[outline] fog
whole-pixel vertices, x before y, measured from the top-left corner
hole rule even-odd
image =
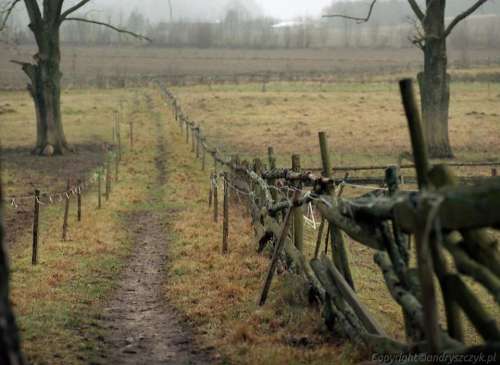
[[[210,20],[216,20],[222,17],[225,12],[230,5],[239,2],[242,4],[255,15],[263,15],[281,19],[289,19],[304,16],[320,16],[323,8],[331,4],[332,0],[235,0],[171,0],[175,19]],[[97,10],[101,7],[107,8],[119,4],[125,12],[129,12],[135,9],[139,9],[153,21],[168,20],[169,16],[168,0],[95,0],[93,7]]]

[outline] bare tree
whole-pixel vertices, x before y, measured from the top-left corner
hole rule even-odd
[[[447,52],[447,39],[457,25],[472,14],[489,0],[477,0],[467,9],[459,14],[446,26],[445,18],[446,0],[425,0],[425,10],[414,0],[407,0],[416,17],[421,31],[412,41],[424,52],[424,71],[419,76],[423,119],[425,124],[426,134],[430,156],[438,158],[452,158],[453,154],[449,139],[448,124],[450,95]],[[326,17],[338,17],[350,19],[361,23],[369,21],[377,0],[372,0],[367,17],[355,17],[342,14],[336,14],[326,15]]]
[[[30,22],[29,27],[35,38],[38,51],[34,56],[34,63],[11,61],[20,65],[30,81],[28,89],[34,101],[37,121],[37,137],[36,146],[32,153],[46,155],[61,154],[70,149],[65,137],[62,120],[60,103],[61,85],[62,74],[60,68],[61,55],[60,46],[60,28],[64,21],[73,21],[87,23],[106,27],[118,32],[149,41],[149,39],[136,33],[119,28],[107,23],[74,16],[75,13],[88,4],[92,0],[82,0],[73,5],[65,6],[65,0],[44,0],[41,6],[37,0],[23,0]],[[4,29],[7,21],[15,7],[23,1],[19,0],[10,0],[3,11],[4,16],[0,27],[0,31]]]
[[[0,207],[0,364],[9,365],[24,365],[26,362],[20,348],[20,343],[19,334],[9,297],[10,293],[9,282],[10,275],[9,271],[7,254],[4,245],[3,209],[3,203]],[[1,181],[0,183],[0,205],[3,200]]]

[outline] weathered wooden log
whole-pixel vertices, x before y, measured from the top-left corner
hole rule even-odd
[[[459,304],[478,332],[482,336],[485,341],[500,342],[500,330],[495,319],[491,318],[474,294],[465,284],[457,274],[447,274],[445,280],[450,289],[450,293]]]
[[[310,264],[315,274],[331,300],[333,305],[332,307],[336,310],[336,319],[342,328],[343,332],[347,334],[351,341],[358,343],[362,343],[362,338],[361,334],[366,333],[366,331],[363,325],[350,307],[344,300],[342,295],[330,277],[326,268],[322,262],[317,259],[312,259]]]
[[[460,246],[461,240],[457,233],[445,237],[444,244],[445,248],[449,251],[453,258],[458,271],[463,274],[471,277],[484,286],[491,294],[496,301],[496,302],[500,304],[500,279],[491,271],[487,267],[480,264],[471,258],[464,249]]]
[[[315,293],[319,298],[322,302],[325,298],[325,290],[316,276],[309,263],[305,258],[302,252],[297,249],[291,242],[292,241],[287,240],[285,244],[285,252],[288,258],[294,262],[295,266],[299,268],[299,272],[304,274]]]
[[[344,276],[340,273],[327,256],[322,256],[321,261],[326,268],[329,275],[341,293],[344,299],[354,311],[368,333],[385,336],[384,330],[375,320],[364,305],[360,301],[348,282],[344,278]]]
[[[354,220],[347,217],[342,214],[337,204],[337,200],[329,197],[322,196],[320,201],[316,201],[316,206],[324,218],[342,230],[353,239],[375,250],[384,250],[382,236],[379,230],[370,224]]]

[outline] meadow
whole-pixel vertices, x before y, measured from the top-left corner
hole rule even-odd
[[[306,290],[296,276],[286,272],[278,276],[266,307],[258,308],[257,300],[269,259],[256,253],[250,219],[236,202],[231,206],[230,255],[220,255],[221,225],[213,223],[207,202],[210,170],[203,173],[155,85],[138,88],[103,89],[76,84],[62,94],[66,136],[77,152],[49,159],[33,156],[29,153],[36,137],[32,102],[25,91],[0,91],[0,119],[2,154],[2,179],[6,196],[23,196],[38,188],[44,191],[63,191],[68,177],[89,176],[104,160],[104,152],[111,143],[114,112],[123,116],[124,130],[131,119],[136,124],[136,148],[126,150],[119,180],[105,209],[96,212],[95,190],[87,193],[84,202],[84,222],[79,225],[71,212],[69,241],[60,240],[62,205],[42,208],[41,264],[33,269],[30,260],[32,202],[23,202],[18,209],[6,208],[6,223],[13,275],[13,300],[28,357],[35,364],[107,363],[101,355],[109,329],[103,322],[106,304],[118,284],[120,273],[130,255],[137,226],[130,223],[134,213],[148,209],[159,213],[164,221],[169,261],[162,294],[191,328],[200,347],[211,350],[222,363],[240,364],[261,363],[271,364],[290,363],[302,364],[353,363],[366,357],[366,352],[340,340],[322,325],[320,307],[309,306]],[[229,154],[239,153],[242,158],[265,157],[269,145],[275,148],[280,166],[289,167],[291,153],[300,153],[303,167],[319,168],[318,131],[327,131],[333,166],[397,163],[410,149],[407,127],[394,78],[411,75],[419,66],[414,50],[402,55],[373,51],[370,61],[354,63],[370,51],[317,50],[313,51],[239,51],[127,49],[119,51],[91,48],[65,49],[66,81],[121,75],[160,75],[172,73],[208,75],[269,71],[301,71],[322,70],[333,75],[338,72],[343,80],[280,82],[228,84],[206,84],[172,88],[190,118],[200,124],[210,142]],[[490,82],[458,82],[452,84],[450,135],[457,161],[498,161],[500,126],[500,83]],[[387,331],[398,339],[403,335],[400,308],[391,300],[369,250],[349,241],[353,272],[360,297]],[[21,89],[24,79],[2,52],[0,59],[1,88]],[[456,75],[497,74],[497,66],[487,66],[488,53],[479,53],[473,69],[452,69]],[[458,175],[490,175],[489,168],[459,168]],[[158,181],[157,154],[166,154],[165,181]],[[164,123],[164,149],[159,150],[157,123]],[[307,250],[311,251],[315,230],[307,228]],[[488,309],[500,317],[499,307],[485,296]],[[467,342],[478,342],[478,335],[468,326]],[[76,53],[75,76],[72,80],[71,52]],[[356,195],[363,193],[351,187],[345,194]],[[32,50],[23,48],[21,57],[26,57]],[[96,55],[104,55],[105,62],[98,62]],[[145,96],[152,99],[152,104],[145,103]]]

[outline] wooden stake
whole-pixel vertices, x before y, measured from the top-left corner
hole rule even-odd
[[[304,248],[304,218],[302,208],[298,207],[297,209],[294,209],[293,220],[294,242],[295,247],[303,254]],[[292,172],[300,172],[301,168],[300,159],[300,155],[292,155]],[[300,190],[302,187],[300,183],[295,186],[295,188]]]
[[[201,131],[199,127],[195,129],[196,139],[196,158],[199,159],[200,157],[200,148],[201,140],[200,142],[201,135]]]
[[[214,222],[217,222],[218,220],[218,193],[217,180],[217,176],[215,176],[215,180],[214,181],[215,183],[213,187],[213,194],[214,212],[213,219],[214,217]]]
[[[274,150],[272,146],[268,146],[268,157],[269,169],[273,171],[276,167],[276,159],[274,155]],[[271,189],[271,195],[273,199],[274,202],[278,201],[277,200],[277,192],[275,189]],[[270,186],[274,186],[275,184],[275,180],[273,179],[268,181],[268,182]]]
[[[265,281],[261,294],[259,301],[260,306],[264,305],[267,299],[268,293],[270,289],[272,281],[278,262],[281,252],[284,247],[285,241],[287,238],[291,223],[292,219],[293,212],[295,208],[291,207],[287,212],[284,221],[283,227],[280,234],[279,238],[276,244],[271,263]],[[298,199],[300,195],[298,192],[294,192],[294,202]]]
[[[224,176],[224,190],[223,213],[223,236],[222,253],[227,255],[228,251],[228,245],[229,223],[229,193],[228,174],[224,172],[223,178]]]
[[[203,144],[204,142],[204,137],[202,140],[202,171],[205,171],[206,167],[206,150]]]
[[[63,225],[62,240],[64,241],[68,240],[67,239],[68,221],[69,215],[70,195],[68,193],[70,189],[70,185],[71,181],[68,177],[66,191],[67,195],[64,197],[66,198],[65,203],[65,208],[64,212]]]
[[[119,180],[119,165],[120,159],[119,161],[118,155],[115,154],[114,158],[115,168],[115,181],[118,182]]]
[[[38,252],[39,232],[39,219],[40,203],[39,205],[40,191],[35,189],[34,209],[33,232],[32,256],[32,265],[37,265],[38,261]]]
[[[415,164],[419,189],[423,189],[427,188],[429,184],[428,177],[429,166],[427,148],[425,141],[418,105],[416,99],[412,79],[405,79],[400,82],[400,90],[403,104],[407,118]]]
[[[77,185],[77,221],[80,222],[81,222],[82,214],[82,203],[81,184],[81,180],[78,180]]]
[[[329,153],[328,148],[327,140],[325,132],[319,132],[319,139],[321,156],[322,164],[322,175],[325,177],[331,177],[331,172],[332,172]]]
[[[98,173],[98,209],[101,209],[102,207],[102,168],[101,166],[98,170],[97,175]]]
[[[191,128],[191,135],[192,147],[191,152],[195,153],[196,138],[195,137],[195,128],[196,130],[194,123]]]
[[[111,189],[111,158],[109,152],[107,156],[106,167],[106,180],[105,193],[105,197],[106,201],[108,201],[110,197]]]
[[[438,353],[441,347],[440,340],[440,336],[438,310],[438,306],[434,281],[434,270],[430,247],[430,237],[425,237],[425,232],[428,224],[427,219],[430,209],[427,207],[422,207],[421,215],[417,217],[419,228],[416,234],[416,251],[418,276],[420,281],[422,294],[422,303],[424,311],[424,325],[425,333],[429,346],[428,350],[432,353]],[[428,178],[429,167],[428,156],[419,111],[417,104],[412,79],[405,79],[400,82],[400,88],[402,100],[407,118],[413,152],[416,168],[418,186],[420,190],[426,190],[429,186],[429,176]]]
[[[342,231],[337,227],[333,225],[329,225],[329,231],[332,248],[332,258],[339,271],[343,274],[346,280],[354,290],[354,285],[348,257],[348,252],[345,243]],[[319,139],[323,171],[322,172],[324,177],[332,177],[332,171],[327,140],[325,132],[319,132]],[[327,250],[327,244],[325,250]]]
[[[209,209],[210,208],[212,207],[213,192],[214,186],[213,188],[214,182],[213,184],[214,178],[213,174],[211,174],[210,179],[209,200],[208,198]]]
[[[497,169],[495,168],[493,168],[491,172],[491,175],[494,177],[498,176],[497,175]]]
[[[186,121],[185,127],[186,137],[186,144],[189,144],[189,125]]]

